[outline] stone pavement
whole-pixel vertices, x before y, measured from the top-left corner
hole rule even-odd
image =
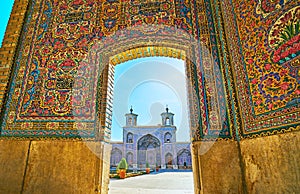
[[[193,180],[193,176],[192,172],[164,172],[162,173],[156,173],[134,177],[123,179],[111,179],[109,187],[109,194],[167,194],[194,194],[193,187],[194,189]]]

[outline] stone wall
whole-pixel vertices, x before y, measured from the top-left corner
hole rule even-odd
[[[224,141],[193,143],[194,149],[194,160],[197,160],[198,164],[193,164],[195,180],[200,189],[198,193],[296,193],[300,190],[299,167],[300,161],[299,132],[283,134],[260,138],[246,140],[240,141],[241,157],[239,155],[238,143],[233,141]],[[0,193],[44,193],[50,191],[53,193],[91,193],[102,190],[102,193],[107,193],[108,177],[108,170],[110,146],[99,143],[91,142],[88,143],[80,141],[52,140],[31,141],[27,140],[12,140],[2,139],[0,143],[1,148],[0,153],[0,165],[4,168],[0,168]]]
[[[31,141],[24,141],[4,140],[0,140],[0,167],[1,165],[0,172],[0,193],[21,193],[26,165],[28,157],[28,150],[30,142]]]
[[[240,164],[240,160],[238,152],[238,146],[237,142],[231,141],[213,141],[211,142],[203,142],[193,143],[194,149],[194,159],[198,160],[193,162],[193,172],[195,173],[199,170],[198,174],[194,175],[194,179],[198,179],[198,183],[195,183],[195,187],[201,187],[199,191],[195,188],[195,193],[243,193],[242,174]]]
[[[194,148],[193,168],[195,183],[195,193],[265,193],[297,193],[300,189],[300,139],[299,132],[282,134],[259,138],[242,140],[239,144],[233,141],[201,142],[192,143]]]
[[[1,140],[0,143],[1,148],[0,153],[0,164],[3,168],[0,168],[0,193],[29,193],[33,194],[37,193],[81,193],[85,194],[99,192],[107,194],[108,184],[109,162],[108,154],[110,149],[109,145],[96,142],[68,141],[64,140],[57,141],[53,140],[29,141],[13,140]]]
[[[240,143],[243,160],[245,167],[245,177],[248,193],[298,193],[300,190],[300,132],[294,132],[292,133],[282,134],[259,138],[244,140]]]

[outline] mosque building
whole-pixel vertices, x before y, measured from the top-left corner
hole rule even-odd
[[[147,161],[152,169],[158,166],[163,169],[169,168],[174,169],[191,168],[192,163],[191,161],[190,142],[176,142],[176,133],[177,129],[174,125],[174,115],[167,107],[165,112],[161,113],[162,123],[156,126],[141,126],[137,125],[137,114],[133,113],[133,109],[131,108],[129,113],[125,114],[126,120],[126,124],[123,128],[123,142],[112,142],[111,160],[110,161],[111,167],[116,167],[122,157],[126,158],[129,168],[138,169],[146,168]]]

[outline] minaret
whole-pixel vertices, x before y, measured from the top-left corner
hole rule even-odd
[[[137,125],[137,117],[138,115],[133,113],[133,110],[131,105],[130,112],[130,113],[125,114],[126,120],[126,127],[132,127]]]
[[[173,118],[174,114],[170,112],[169,111],[168,106],[166,106],[166,112],[161,113],[162,121],[162,125],[165,126],[173,126],[174,124],[174,122]]]

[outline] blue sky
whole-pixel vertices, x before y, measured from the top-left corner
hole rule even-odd
[[[174,113],[174,123],[177,127],[177,141],[189,141],[189,132],[187,100],[186,82],[184,61],[172,58],[162,57],[149,57],[132,60],[116,66],[115,69],[115,78],[114,95],[113,114],[112,139],[114,141],[122,140],[122,128],[125,124],[125,114],[128,113],[131,105],[133,106],[134,113],[138,114],[138,125],[156,125],[161,124],[161,118],[160,114],[165,111],[166,105],[169,107],[169,111]]]
[[[129,61],[125,63],[116,66],[115,71],[115,83],[112,137],[113,142],[122,140],[122,128],[125,124],[125,119],[124,115],[129,112],[130,106],[133,106],[134,112],[138,114],[138,125],[156,125],[161,124],[161,119],[160,114],[165,111],[165,106],[168,105],[170,112],[175,113],[174,120],[175,124],[177,127],[177,141],[189,141],[189,131],[186,88],[185,77],[184,62],[181,60],[163,57],[148,57]],[[0,39],[1,45],[12,8],[13,4],[13,0],[2,0],[0,8]]]
[[[9,17],[12,9],[13,3],[15,1],[11,0],[3,0],[1,1],[0,12],[0,45],[2,45],[2,42],[4,35],[8,20],[9,20]]]

